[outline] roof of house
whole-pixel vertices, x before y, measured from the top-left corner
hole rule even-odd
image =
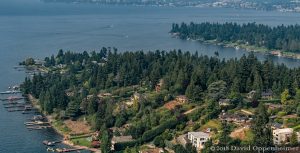
[[[268,90],[262,92],[261,95],[262,96],[272,96],[273,94],[272,90],[268,89]]]
[[[219,103],[222,104],[229,104],[231,100],[229,99],[219,99]]]
[[[119,142],[126,142],[134,140],[132,138],[132,136],[119,136],[117,137],[113,137],[112,140],[113,141],[116,143]]]
[[[277,128],[281,128],[282,126],[282,124],[275,122],[276,123],[272,123],[271,126]]]
[[[188,132],[188,134],[190,134],[197,138],[200,138],[201,136],[201,138],[205,137],[209,137],[209,134],[208,133],[200,132]]]
[[[291,128],[286,128],[282,129],[278,129],[272,131],[275,133],[279,133],[277,134],[282,133],[293,133],[293,129]]]
[[[183,99],[187,100],[188,98],[184,95],[180,95],[175,98]]]

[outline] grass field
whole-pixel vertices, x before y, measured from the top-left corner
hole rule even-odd
[[[76,145],[84,146],[89,147],[91,147],[91,142],[88,138],[90,137],[81,137],[77,138],[74,138],[70,140]]]

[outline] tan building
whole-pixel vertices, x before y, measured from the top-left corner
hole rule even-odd
[[[185,103],[189,102],[188,101],[188,99],[185,95],[181,95],[176,97],[176,101],[182,104]]]

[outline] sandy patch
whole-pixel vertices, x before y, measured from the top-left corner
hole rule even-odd
[[[90,127],[88,124],[83,121],[73,121],[69,119],[70,120],[65,120],[64,123],[71,131],[72,134],[86,134],[91,132]]]

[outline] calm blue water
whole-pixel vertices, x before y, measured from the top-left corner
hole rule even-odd
[[[163,49],[167,50],[174,49],[178,49],[194,51],[207,55],[213,55],[215,51],[219,52],[221,58],[238,58],[247,52],[218,46],[201,44],[196,42],[180,40],[172,38],[168,33],[172,22],[188,22],[192,21],[197,22],[209,21],[214,22],[226,22],[232,21],[241,23],[246,22],[254,22],[263,23],[271,25],[290,24],[300,23],[300,14],[273,12],[266,12],[246,10],[222,9],[200,8],[172,8],[104,6],[84,4],[63,4],[43,3],[38,0],[0,0],[0,91],[7,90],[8,86],[22,82],[25,76],[24,72],[14,70],[13,67],[20,61],[28,57],[42,58],[56,53],[58,49],[72,50],[74,51],[97,50],[103,46],[117,47],[120,51],[129,50],[147,50]],[[44,147],[40,142],[46,139],[54,140],[60,137],[52,130],[28,131],[23,124],[32,115],[23,115],[20,113],[8,113],[0,104],[0,153],[39,153],[46,152]],[[300,66],[299,60],[273,57],[272,59],[277,63],[284,63],[291,67],[296,67]],[[261,59],[267,58],[258,54],[257,56]]]

